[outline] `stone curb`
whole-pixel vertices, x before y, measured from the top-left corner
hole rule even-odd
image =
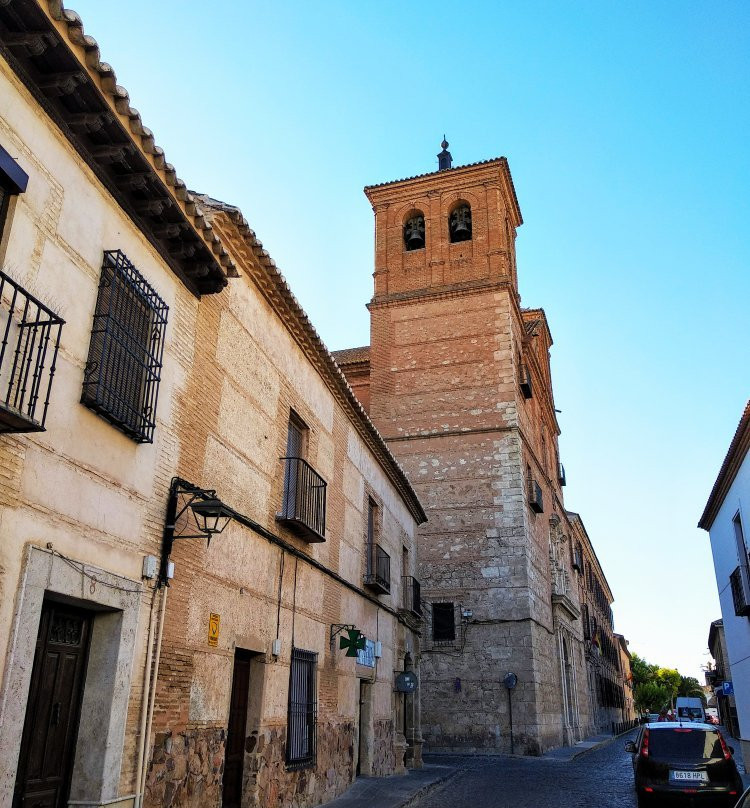
[[[419,801],[425,797],[429,793],[448,782],[461,773],[462,769],[457,766],[453,771],[449,772],[438,779],[424,785],[398,805],[392,808],[408,808],[415,805]]]

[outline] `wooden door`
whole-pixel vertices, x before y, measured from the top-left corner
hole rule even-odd
[[[237,649],[235,655],[230,703],[229,720],[225,756],[222,792],[222,808],[240,808],[242,797],[242,786],[250,676],[250,663],[251,655],[247,652]]]
[[[91,612],[50,602],[44,602],[36,646],[14,794],[14,808],[63,808],[67,803],[74,757],[91,630]]]

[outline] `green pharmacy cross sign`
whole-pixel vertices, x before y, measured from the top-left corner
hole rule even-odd
[[[341,635],[339,638],[339,649],[346,649],[346,657],[357,657],[357,652],[366,648],[366,637],[354,625],[346,624],[343,625],[335,624],[331,626],[331,644],[333,645],[336,636]]]

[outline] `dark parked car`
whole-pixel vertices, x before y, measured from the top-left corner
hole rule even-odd
[[[735,808],[750,808],[750,789],[748,789],[737,804]]]
[[[734,808],[744,787],[732,755],[733,749],[727,745],[721,733],[711,725],[699,723],[661,722],[647,724],[641,727],[636,742],[627,742],[625,749],[632,754],[636,789],[639,808],[650,806],[657,808],[671,804],[683,806],[720,806],[724,808]]]

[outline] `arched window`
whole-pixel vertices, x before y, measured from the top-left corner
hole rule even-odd
[[[459,202],[449,215],[449,231],[451,244],[472,239],[472,226],[471,209],[469,204],[465,202]]]
[[[410,251],[423,248],[425,247],[425,222],[423,212],[416,210],[407,215],[403,230],[404,246],[406,251]]]

